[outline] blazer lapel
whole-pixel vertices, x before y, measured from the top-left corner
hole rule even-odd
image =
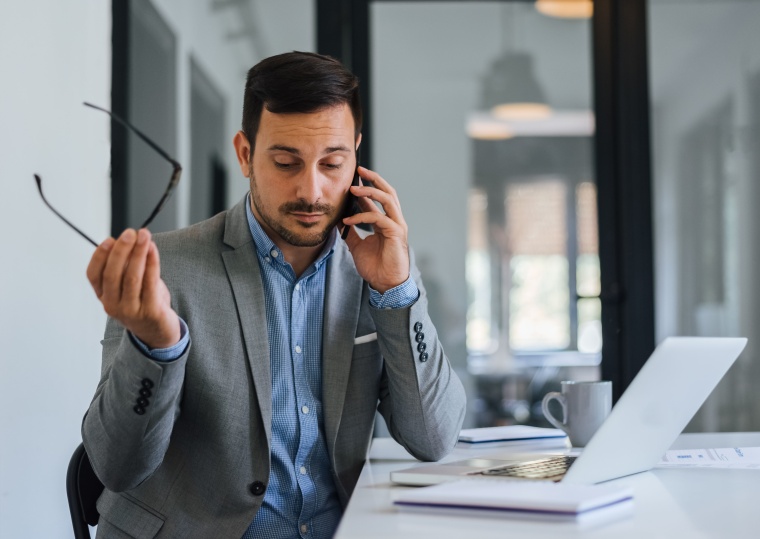
[[[222,256],[227,274],[230,281],[251,370],[256,393],[268,444],[271,448],[271,434],[272,410],[270,356],[266,322],[265,299],[260,270],[245,212],[248,197],[231,209],[226,216],[224,242],[234,250],[222,252]]]
[[[325,434],[329,452],[334,455],[334,447],[344,403],[352,356],[354,339],[360,312],[363,281],[356,271],[353,260],[344,243],[338,239],[333,255],[328,262],[325,296],[322,351],[322,396],[324,415]]]

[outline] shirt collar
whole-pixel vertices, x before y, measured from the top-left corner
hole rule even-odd
[[[277,247],[261,226],[253,214],[251,207],[251,197],[250,192],[246,199],[246,214],[251,234],[253,238],[256,249],[260,257],[265,258],[271,257],[280,263],[287,264],[283,257],[281,250]],[[337,226],[329,235],[319,255],[313,264],[316,269],[320,268],[328,258],[332,255],[337,238]]]

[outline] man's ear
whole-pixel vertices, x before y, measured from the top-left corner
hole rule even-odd
[[[360,132],[356,139],[355,145],[355,149],[358,151],[359,148],[362,140],[362,135]]]
[[[250,170],[252,158],[251,151],[251,146],[246,136],[242,131],[238,131],[233,138],[233,144],[240,168],[241,172],[246,178],[250,178]]]

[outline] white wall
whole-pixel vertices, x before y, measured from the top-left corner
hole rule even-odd
[[[16,3],[0,16],[0,155],[0,228],[3,232],[3,254],[0,266],[0,515],[0,537],[71,537],[71,528],[65,493],[65,474],[70,455],[80,441],[80,422],[99,377],[100,340],[105,320],[100,307],[85,278],[84,271],[93,248],[61,223],[42,203],[34,185],[33,172],[43,176],[46,195],[57,208],[98,241],[107,235],[110,219],[109,140],[110,124],[106,115],[82,107],[83,99],[108,106],[110,102],[110,3],[99,0],[36,0]]]
[[[190,71],[188,58],[192,56],[204,72],[214,83],[225,99],[225,120],[228,145],[223,157],[228,171],[228,207],[238,202],[248,188],[248,180],[240,175],[231,140],[241,124],[245,78],[248,69],[265,57],[293,50],[314,51],[316,42],[314,5],[312,0],[255,0],[240,4],[232,3],[226,8],[213,8],[214,0],[154,0],[154,4],[178,37],[178,86],[177,105],[179,110],[177,127],[179,146],[178,160],[185,167],[177,195],[179,199],[179,226],[187,226],[189,219],[189,187],[192,181],[190,127]]]
[[[67,538],[72,536],[65,491],[66,468],[72,452],[81,440],[80,425],[100,375],[100,343],[106,318],[84,275],[93,248],[58,220],[42,203],[34,185],[33,172],[42,175],[47,198],[65,215],[98,242],[107,236],[110,228],[110,124],[107,117],[80,105],[85,100],[110,107],[111,63],[111,3],[103,0],[31,0],[4,7],[0,20],[0,223],[4,254],[0,260],[0,510],[0,537]],[[230,142],[240,123],[245,72],[262,57],[282,51],[315,49],[312,0],[262,0],[243,7],[253,24],[242,39],[228,39],[244,18],[238,8],[212,12],[209,0],[155,0],[156,6],[179,37],[178,74],[179,162],[189,163],[189,53],[194,56],[227,99],[227,124]],[[239,176],[231,144],[227,155],[231,205],[247,190],[247,181]],[[188,169],[179,191],[180,208],[186,209],[190,173]],[[187,210],[180,212],[180,221],[187,218]]]

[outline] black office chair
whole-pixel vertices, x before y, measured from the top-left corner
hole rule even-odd
[[[68,500],[74,533],[76,539],[90,539],[89,526],[94,526],[98,523],[99,515],[96,506],[97,499],[105,488],[95,474],[92,467],[83,444],[80,444],[73,453],[67,471],[66,486]]]

